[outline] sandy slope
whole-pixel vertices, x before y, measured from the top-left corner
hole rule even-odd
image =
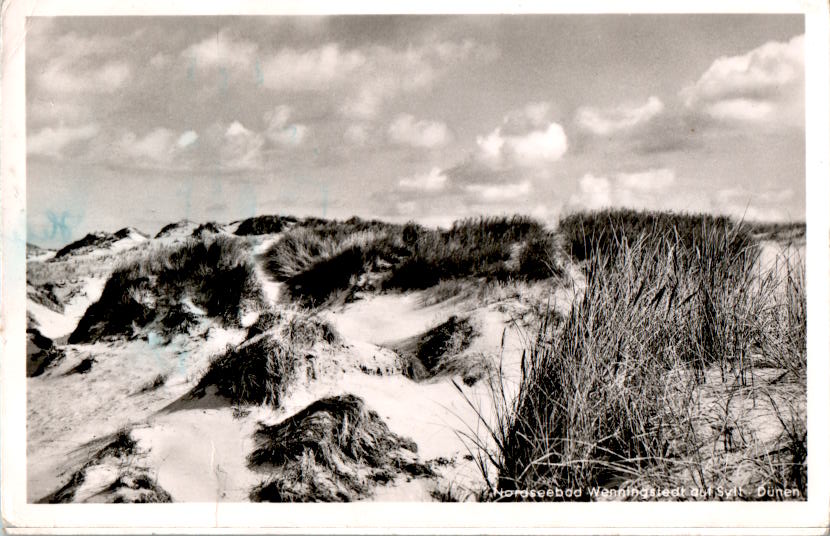
[[[117,344],[67,345],[67,358],[60,364],[39,377],[27,378],[27,441],[28,500],[37,500],[54,490],[74,472],[90,452],[87,443],[122,428],[140,424],[191,389],[211,355],[230,342],[239,342],[244,334],[214,328],[205,342],[179,337],[166,346],[152,340],[138,340]],[[158,389],[144,393],[139,391],[159,374],[169,375],[165,385]],[[96,359],[90,371],[84,374],[69,373],[77,364],[88,356]]]
[[[89,305],[99,299],[107,279],[103,277],[92,277],[84,278],[80,285],[79,291],[64,305],[64,312],[61,314],[31,300],[27,300],[27,309],[39,323],[41,333],[47,337],[54,339],[68,335],[74,330]]]
[[[494,295],[487,303],[472,297],[458,297],[425,306],[432,299],[428,292],[359,294],[356,301],[319,313],[340,335],[342,343],[317,347],[308,374],[302,374],[290,388],[279,411],[269,407],[234,407],[230,401],[211,395],[193,401],[184,396],[195,386],[212,357],[244,339],[244,331],[222,329],[206,320],[189,335],[179,335],[167,345],[152,333],[137,340],[66,346],[67,356],[59,365],[28,381],[28,498],[35,501],[56,490],[88,461],[100,444],[95,441],[122,428],[130,429],[141,454],[130,462],[145,469],[175,501],[246,501],[252,488],[268,476],[248,469],[246,458],[253,449],[252,435],[259,423],[275,424],[322,397],[351,393],[360,397],[386,421],[391,431],[416,441],[421,461],[431,463],[439,478],[415,478],[400,476],[390,484],[377,486],[369,500],[434,500],[431,493],[452,487],[461,499],[486,485],[469,454],[476,446],[462,434],[471,432],[486,440],[479,417],[492,418],[492,398],[487,382],[480,381],[470,388],[457,378],[443,377],[419,383],[404,376],[397,355],[391,350],[398,342],[420,335],[456,314],[469,315],[480,333],[463,355],[478,359],[484,356],[504,368],[510,392],[517,377],[524,334],[514,321],[521,297],[517,294]],[[87,305],[99,296],[105,279],[89,279],[63,315],[30,303],[30,308],[49,337],[71,333]],[[281,236],[251,237],[258,276],[269,304],[279,307],[280,283],[272,281],[262,269],[260,255]],[[82,497],[97,497],[112,478],[113,467],[102,465],[91,469]],[[83,359],[94,358],[91,370],[84,374],[70,373]],[[166,378],[162,386],[142,392],[159,374]],[[245,319],[245,325],[256,320],[256,313]]]

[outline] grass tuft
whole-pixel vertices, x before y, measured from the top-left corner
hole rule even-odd
[[[156,323],[161,333],[179,332],[196,323],[198,315],[183,301],[188,300],[206,315],[220,320],[227,325],[239,325],[243,305],[263,306],[263,298],[256,278],[250,247],[245,240],[230,236],[217,235],[204,240],[190,239],[183,244],[157,248],[148,252],[134,261],[115,270],[109,278],[98,301],[90,306],[69,338],[70,344],[92,342],[108,336],[133,336],[137,330]]]
[[[298,357],[289,345],[275,338],[269,332],[256,336],[235,347],[229,346],[224,353],[216,357],[210,364],[207,371],[195,388],[195,393],[203,392],[209,386],[215,386],[218,394],[229,399],[236,404],[269,404],[275,407],[279,406],[288,383],[295,375]]]
[[[260,427],[254,435],[258,448],[249,456],[249,464],[253,469],[270,471],[270,477],[252,491],[251,498],[256,501],[287,502],[343,502],[355,500],[368,494],[373,482],[389,481],[396,472],[416,475],[433,475],[431,468],[411,459],[418,448],[412,441],[402,438],[391,432],[378,414],[367,408],[362,399],[353,395],[343,395],[319,400],[277,425]]]

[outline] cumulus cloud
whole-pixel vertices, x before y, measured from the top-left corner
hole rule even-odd
[[[112,93],[124,87],[132,75],[132,68],[128,63],[118,60],[109,61],[97,66],[79,67],[65,57],[59,57],[48,63],[38,76],[39,88],[54,93]]]
[[[442,122],[423,120],[418,120],[410,114],[400,114],[393,121],[389,127],[388,132],[390,139],[395,143],[414,147],[427,148],[432,148],[446,145],[451,139],[451,135],[447,125]]]
[[[140,137],[131,132],[124,135],[118,143],[118,147],[122,152],[131,157],[138,160],[145,159],[151,162],[166,163],[172,159],[176,137],[172,130],[165,128],[157,128],[145,135]]]
[[[366,55],[358,50],[342,50],[338,43],[329,43],[307,50],[299,50],[292,48],[284,48],[263,62],[263,82],[266,87],[277,90],[309,90],[324,91],[327,85],[344,80],[368,61]]]
[[[337,90],[343,97],[341,112],[346,116],[360,118],[374,117],[386,100],[398,94],[429,88],[440,77],[458,63],[472,58],[487,61],[495,56],[492,48],[467,40],[459,42],[446,41],[396,48],[378,45],[350,48],[335,42],[327,43],[311,48],[284,47],[271,54],[262,53],[263,58],[261,66],[264,87],[280,91],[307,92],[326,92]]]
[[[416,175],[400,179],[399,186],[405,190],[411,190],[433,192],[443,190],[446,185],[448,180],[447,175],[442,172],[439,167],[433,167],[429,173]]]
[[[180,54],[185,58],[194,62],[196,66],[205,67],[248,67],[253,61],[258,49],[257,43],[234,37],[227,29],[223,29],[199,42],[188,47]]]
[[[587,174],[579,179],[579,192],[571,197],[571,204],[580,206],[589,209],[598,209],[612,205],[611,184],[610,180],[604,177],[596,177],[591,174]]]
[[[189,130],[181,134],[177,140],[176,145],[181,148],[185,148],[191,145],[197,141],[199,137],[197,133],[193,130]]]
[[[74,143],[89,140],[96,136],[100,130],[97,124],[84,125],[67,127],[62,125],[57,127],[49,127],[43,128],[27,137],[27,153],[30,155],[42,155],[46,156],[59,157],[67,147]]]
[[[546,120],[550,104],[544,103],[531,103],[523,109],[506,114],[503,124],[484,136],[479,136],[476,140],[479,150],[477,155],[480,160],[494,167],[509,165],[532,166],[551,163],[562,158],[568,147],[567,137],[561,125]]]
[[[121,42],[116,39],[105,36],[84,36],[73,32],[57,35],[42,27],[31,40],[27,40],[27,55],[39,65],[34,79],[39,90],[53,94],[103,94],[112,93],[123,88],[131,80],[133,73],[132,65],[123,59],[112,60],[112,50],[125,46],[124,41],[129,40],[130,36]]]
[[[652,95],[644,104],[638,106],[629,103],[610,108],[583,107],[577,110],[576,121],[581,127],[596,135],[608,135],[629,129],[648,122],[661,113],[664,108],[663,101]]]
[[[660,168],[630,173],[617,173],[611,178],[600,176],[595,176],[589,173],[580,178],[578,182],[578,191],[571,196],[570,204],[591,210],[614,206],[635,208],[654,207],[663,204],[663,197],[676,180],[674,169]]]
[[[308,131],[308,126],[298,123],[290,123],[289,120],[292,112],[290,107],[286,105],[279,105],[265,114],[265,120],[266,124],[265,133],[266,138],[276,144],[283,145],[298,145],[302,143],[305,138]]]
[[[804,78],[804,35],[798,35],[786,42],[771,41],[744,54],[735,56],[725,56],[717,59],[712,64],[694,84],[683,89],[680,94],[688,108],[700,110],[717,119],[743,121],[791,120],[799,123],[803,122]]]
[[[238,121],[233,121],[224,132],[222,138],[223,143],[220,150],[221,166],[230,169],[255,169],[262,166],[262,150],[266,140],[263,135],[250,130]]]

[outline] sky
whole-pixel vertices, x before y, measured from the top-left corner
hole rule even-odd
[[[353,216],[448,226],[455,219],[485,214],[527,214],[551,224],[575,211],[610,207],[705,212],[776,222],[805,219],[805,177],[803,16],[797,15],[559,15],[409,16],[29,18],[27,40],[27,241],[46,247],[56,247],[96,230],[113,231],[129,225],[154,234],[165,224],[180,220],[227,222],[261,214],[346,218]]]

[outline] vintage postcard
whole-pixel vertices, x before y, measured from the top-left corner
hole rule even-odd
[[[4,3],[2,27],[2,516],[9,533],[351,533],[668,532],[826,533],[828,529],[828,296],[828,8],[826,3],[785,1],[691,4],[630,3],[498,2],[482,11],[458,1],[398,4],[155,2],[135,6],[14,0]]]

